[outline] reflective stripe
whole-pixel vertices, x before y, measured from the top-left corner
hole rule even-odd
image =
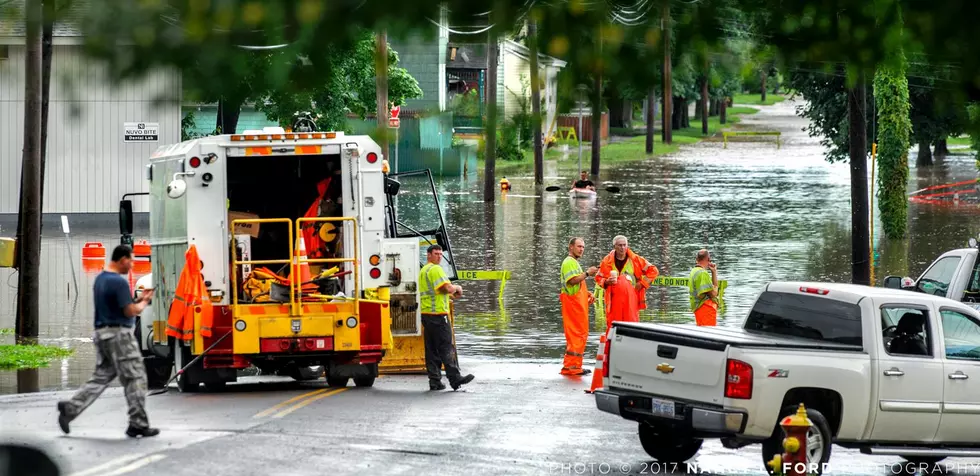
[[[566,350],[566,355],[569,355],[577,357],[584,357],[583,354],[574,352],[572,351]]]

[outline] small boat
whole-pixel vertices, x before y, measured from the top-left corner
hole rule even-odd
[[[572,188],[569,193],[573,198],[590,199],[596,197],[596,191],[587,189]]]

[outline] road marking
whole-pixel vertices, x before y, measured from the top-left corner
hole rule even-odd
[[[315,401],[346,391],[349,388],[345,387],[328,392],[323,394],[317,395],[302,401],[274,415],[274,418],[281,418]]]
[[[140,456],[141,455],[134,456],[130,455],[114,459],[100,465],[81,471],[72,474],[71,476],[88,476],[96,474],[103,476],[116,475],[125,473],[159,460],[167,456],[156,454],[158,455]],[[115,471],[110,473],[104,473],[102,472],[121,465],[128,465],[119,468]]]
[[[272,414],[284,407],[285,407],[297,401],[323,393],[329,390],[329,388],[324,388],[314,391],[305,393],[278,404],[253,416],[253,418],[263,418]]]

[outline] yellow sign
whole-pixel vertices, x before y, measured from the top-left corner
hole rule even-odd
[[[561,137],[566,140],[572,140],[577,141],[576,129],[573,127],[558,127],[558,133],[559,137]]]

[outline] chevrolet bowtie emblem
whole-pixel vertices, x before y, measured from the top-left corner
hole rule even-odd
[[[666,363],[660,363],[656,368],[656,370],[663,373],[668,374],[672,373],[674,371],[674,367]]]

